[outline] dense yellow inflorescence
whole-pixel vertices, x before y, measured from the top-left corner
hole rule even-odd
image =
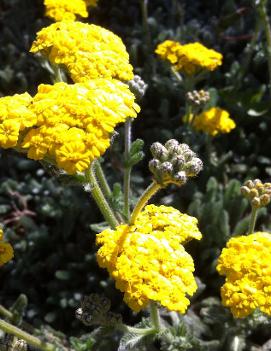
[[[193,123],[193,127],[198,131],[202,131],[212,136],[216,136],[217,134],[224,133],[228,133],[236,127],[235,123],[230,117],[229,113],[225,110],[221,109],[217,107],[214,107],[210,109],[201,113],[201,114],[195,116]]]
[[[176,70],[188,75],[193,75],[203,70],[213,71],[222,64],[223,55],[219,53],[212,49],[209,49],[197,42],[183,45],[178,42],[168,40],[158,45],[155,51],[162,59],[170,62]]]
[[[248,316],[257,308],[271,316],[271,234],[264,232],[258,232],[250,235],[231,238],[227,244],[227,247],[223,249],[218,261],[217,269],[220,274],[226,276],[226,281],[221,290],[222,301],[223,305],[230,308],[233,315],[237,318],[243,318]]]
[[[3,231],[4,230],[0,229],[0,266],[4,265],[6,263],[12,259],[14,254],[12,246],[8,243],[3,241]]]
[[[133,69],[129,62],[129,56],[121,39],[116,35],[110,31],[96,25],[70,21],[65,21],[52,24],[48,27],[44,28],[37,34],[37,38],[34,42],[31,48],[31,52],[35,53],[39,52],[48,57],[51,63],[61,65],[66,68],[74,82],[85,82],[91,79],[100,78],[114,78],[126,81],[133,79]]]
[[[45,15],[55,20],[55,21],[72,20],[76,20],[76,15],[83,17],[88,17],[87,6],[85,1],[83,0],[44,0],[45,10]]]
[[[163,306],[171,310],[185,313],[190,302],[186,295],[192,296],[197,289],[197,285],[193,275],[194,269],[193,259],[185,250],[182,244],[194,238],[199,240],[201,236],[197,226],[197,219],[181,213],[173,207],[149,205],[138,216],[134,225],[119,225],[115,230],[107,229],[97,235],[97,245],[101,246],[97,254],[98,263],[102,268],[106,268],[116,282],[116,288],[124,292],[124,300],[132,310],[137,312],[148,306],[150,300],[158,302]]]
[[[85,171],[93,160],[101,156],[110,145],[110,137],[117,124],[123,122],[129,117],[136,117],[139,107],[135,102],[135,98],[126,84],[114,79],[94,79],[88,82],[70,85],[63,82],[52,85],[40,85],[37,94],[32,98],[27,94],[13,96],[0,99],[0,115],[4,118],[0,126],[0,146],[5,147],[15,147],[26,151],[29,158],[36,160],[44,159],[55,164],[60,168],[71,174]],[[17,129],[13,134],[8,134],[4,128],[8,129],[7,123],[14,123]]]

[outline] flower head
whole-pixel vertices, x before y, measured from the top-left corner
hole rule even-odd
[[[205,70],[212,71],[222,64],[222,60],[223,56],[219,53],[214,50],[206,48],[205,46],[197,42],[183,45],[177,42],[169,40],[164,41],[166,42],[159,44],[155,52],[164,60],[168,61],[173,65],[176,70],[188,75],[193,75],[200,72],[201,70]]]
[[[116,78],[127,82],[133,78],[133,69],[129,62],[129,56],[121,39],[116,35],[110,31],[96,25],[70,21],[65,21],[52,24],[48,27],[44,28],[37,34],[37,38],[32,45],[31,52],[39,52],[48,57],[51,63],[63,65],[66,68],[74,82],[85,82],[97,78]]]
[[[218,261],[217,269],[220,275],[226,275],[226,281],[221,290],[222,302],[225,306],[230,308],[235,318],[243,318],[249,315],[257,308],[271,316],[271,268],[270,264],[271,258],[271,234],[264,232],[258,232],[247,236],[234,237],[229,240],[227,247],[223,249]]]
[[[55,161],[59,168],[64,169],[67,173],[72,174],[86,170],[94,159],[100,157],[110,145],[110,140],[111,134],[118,123],[124,122],[129,117],[136,117],[139,107],[135,102],[135,97],[130,91],[127,85],[116,80],[112,79],[97,79],[84,83],[79,83],[71,85],[62,82],[51,85],[40,85],[37,93],[33,99],[31,110],[35,114],[37,121],[35,128],[29,129],[19,146],[27,150],[29,158],[40,160],[45,158]]]
[[[55,20],[56,21],[71,20],[75,20],[77,15],[81,16],[82,17],[87,17],[88,15],[86,2],[83,0],[44,0],[44,4],[46,9],[45,15]]]
[[[229,113],[225,110],[221,109],[217,107],[214,107],[210,109],[201,113],[194,118],[193,126],[196,130],[204,132],[212,136],[216,136],[217,134],[224,133],[228,133],[236,127],[235,122],[230,118]]]
[[[114,230],[108,229],[97,235],[97,244],[101,246],[97,254],[98,264],[103,268],[107,268],[110,274],[116,281],[116,287],[124,293],[124,300],[130,308],[136,311],[146,308],[150,300],[156,301],[168,309],[184,313],[190,303],[186,295],[192,296],[197,288],[196,282],[193,275],[194,268],[193,259],[185,250],[182,244],[194,238],[201,239],[201,234],[198,229],[196,219],[180,212],[172,207],[148,205],[137,218],[134,225],[120,225]]]
[[[0,266],[4,265],[6,263],[12,259],[13,255],[13,250],[12,246],[8,243],[3,241],[3,231],[4,230],[0,229]]]

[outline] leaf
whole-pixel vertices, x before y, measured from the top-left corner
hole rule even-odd
[[[119,346],[118,351],[122,351],[135,350],[135,347],[138,347],[141,342],[142,344],[143,339],[147,336],[140,334],[131,333],[127,333],[121,338]]]

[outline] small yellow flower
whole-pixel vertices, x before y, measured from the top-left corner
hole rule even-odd
[[[234,237],[229,240],[227,247],[223,249],[218,261],[217,270],[220,274],[226,276],[226,281],[221,290],[222,301],[223,305],[230,308],[234,317],[239,318],[243,318],[248,316],[257,308],[266,314],[271,315],[271,268],[270,264],[271,260],[271,233],[258,232],[247,236]]]
[[[193,126],[196,130],[204,132],[212,136],[216,136],[217,134],[224,133],[228,133],[236,127],[235,123],[230,117],[229,113],[225,110],[221,109],[217,107],[212,108],[194,117]]]
[[[206,48],[205,46],[197,42],[183,45],[178,42],[167,40],[159,45],[158,46],[155,51],[163,60],[167,60],[173,65],[176,70],[188,75],[193,75],[200,72],[201,70],[205,70],[212,71],[222,64],[222,60],[223,56],[219,53],[214,50]]]
[[[40,52],[44,55],[49,57],[50,63],[64,65],[74,82],[86,82],[91,79],[100,78],[116,78],[123,81],[128,81],[133,79],[133,68],[129,63],[129,56],[121,39],[116,35],[110,31],[96,25],[70,21],[65,21],[52,24],[38,32],[37,37],[32,46],[30,51],[34,53]]]
[[[180,212],[172,207],[149,205],[138,216],[134,225],[120,225],[114,230],[108,229],[97,235],[97,244],[101,246],[97,254],[97,258],[99,266],[107,269],[116,282],[116,288],[124,292],[124,300],[130,308],[137,312],[149,305],[150,300],[158,302],[163,306],[171,310],[185,313],[190,302],[186,295],[192,296],[197,289],[197,285],[193,275],[194,267],[193,259],[185,250],[182,244],[193,238],[200,239],[201,235],[197,227],[197,220]]]
[[[4,265],[6,263],[12,259],[14,254],[12,246],[8,243],[3,241],[3,231],[4,230],[0,229],[0,266]]]
[[[3,121],[0,125],[0,147],[6,148],[10,148],[16,146],[18,140],[20,127],[20,123],[18,121],[14,120],[5,120],[7,121]]]

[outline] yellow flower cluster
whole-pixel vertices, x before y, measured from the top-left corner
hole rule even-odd
[[[167,60],[173,65],[176,70],[188,75],[193,75],[200,72],[201,70],[205,70],[212,71],[222,64],[222,60],[223,56],[219,53],[214,50],[207,48],[201,44],[197,42],[183,45],[178,42],[167,40],[159,45],[158,46],[155,51],[163,60]]]
[[[8,243],[3,241],[3,231],[4,230],[0,229],[0,266],[4,265],[6,263],[12,259],[13,257],[13,250],[12,246]]]
[[[32,101],[32,97],[27,93],[22,94],[17,94],[13,96],[9,96],[0,98],[0,147],[5,148],[10,148],[16,146],[19,138],[19,134],[23,132],[26,129],[31,127],[36,124],[37,120],[36,115],[32,112],[30,108]]]
[[[185,250],[182,244],[193,238],[200,239],[201,235],[197,226],[197,219],[181,213],[172,207],[149,205],[138,216],[134,225],[119,225],[115,230],[107,229],[97,235],[97,244],[101,246],[97,254],[98,263],[102,268],[106,268],[110,274],[116,281],[116,287],[124,293],[124,300],[132,310],[137,312],[146,307],[150,300],[158,302],[168,309],[184,313],[190,303],[186,295],[192,296],[197,289],[197,285],[193,275],[194,267],[193,259]]]
[[[45,15],[55,20],[56,21],[71,20],[75,20],[76,19],[76,15],[78,15],[82,17],[87,17],[88,15],[86,2],[83,0],[44,0],[44,4],[46,9]]]
[[[237,126],[236,125],[235,122],[229,117],[229,113],[225,110],[221,109],[217,107],[212,108],[194,117],[193,126],[196,130],[204,132],[212,136],[216,136],[217,134],[224,133],[228,133]]]
[[[220,274],[226,276],[226,281],[221,290],[222,302],[224,306],[229,307],[235,318],[243,318],[249,315],[257,308],[271,316],[271,234],[264,232],[258,232],[247,236],[234,237],[228,241],[227,247],[223,249],[218,261],[217,269]]]
[[[70,21],[65,21],[52,24],[48,27],[44,28],[37,34],[37,38],[34,42],[31,48],[31,52],[35,53],[39,52],[48,57],[51,63],[61,65],[66,68],[74,82],[85,82],[91,79],[100,78],[116,78],[125,81],[133,80],[133,69],[129,62],[129,56],[121,39],[113,33],[101,27],[96,25]]]
[[[111,134],[117,124],[124,121],[129,117],[135,117],[140,108],[135,102],[135,97],[130,91],[127,85],[117,80],[100,78],[92,80],[86,83],[79,83],[71,85],[62,82],[54,85],[40,85],[36,95],[33,99],[27,94],[13,96],[0,99],[0,116],[3,116],[3,121],[0,127],[0,142],[2,147],[14,147],[26,149],[29,158],[37,160],[45,159],[53,163],[70,174],[86,170],[94,159],[100,157],[109,146]],[[11,135],[12,122],[17,127],[16,131]],[[9,130],[5,123],[10,123]],[[18,132],[24,130],[23,134]]]

